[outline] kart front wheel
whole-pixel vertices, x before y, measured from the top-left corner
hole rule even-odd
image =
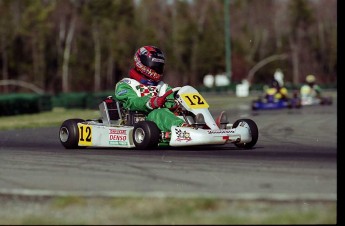
[[[84,120],[80,119],[68,119],[63,122],[59,130],[59,136],[61,144],[67,149],[77,149],[86,148],[84,147],[78,146],[79,136],[78,122],[84,122]]]
[[[148,149],[157,147],[159,142],[160,136],[160,131],[156,124],[154,122],[150,121],[140,121],[134,125],[133,136],[133,141],[137,149]]]
[[[258,110],[257,104],[258,106],[257,101],[252,101],[252,105],[251,106],[252,110],[255,110],[253,111]]]
[[[259,132],[258,133],[258,128],[256,124],[253,120],[249,119],[240,119],[234,122],[236,123],[233,124],[233,128],[236,128],[241,122],[246,123],[249,127],[250,133],[252,138],[251,142],[247,143],[235,143],[235,147],[236,146],[240,148],[250,149],[251,148],[257,143]]]

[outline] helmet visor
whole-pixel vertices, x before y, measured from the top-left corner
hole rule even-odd
[[[140,58],[142,63],[146,66],[155,71],[156,73],[161,74],[163,73],[164,69],[164,59],[155,57],[151,57],[141,56]]]
[[[151,66],[149,67],[156,72],[156,73],[161,74],[163,73],[164,67],[164,63],[155,63]]]

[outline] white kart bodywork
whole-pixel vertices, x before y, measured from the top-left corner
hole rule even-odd
[[[321,101],[320,99],[312,96],[302,96],[301,99],[301,103],[303,106],[314,105],[320,105]]]

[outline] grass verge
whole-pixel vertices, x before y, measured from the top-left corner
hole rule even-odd
[[[244,200],[233,200],[210,198],[170,198],[144,197],[140,198],[134,197],[113,197],[109,198],[93,197],[84,197],[71,196],[67,197],[58,197],[44,198],[40,197],[8,198],[0,198],[1,202],[0,211],[0,224],[5,225],[26,225],[30,224],[39,225],[61,225],[65,224],[72,225],[99,225],[104,224],[137,225],[152,224],[150,225],[201,224],[248,224],[336,224],[336,203],[333,201],[310,201],[296,201],[292,202],[286,201],[278,201],[256,200],[252,201]]]
[[[18,129],[25,128],[45,127],[50,126],[60,126],[64,120],[72,118],[91,119],[99,118],[100,114],[98,110],[82,109],[73,109],[55,108],[51,111],[49,111],[38,113],[32,114],[28,114],[9,116],[4,116],[0,117],[0,130]]]

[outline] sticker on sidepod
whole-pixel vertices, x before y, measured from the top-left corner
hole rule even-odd
[[[121,129],[109,129],[109,144],[112,145],[116,145],[127,146],[128,144],[128,137],[127,130]]]
[[[79,140],[78,144],[84,146],[92,146],[92,127],[87,125],[79,124],[78,123],[79,136]]]
[[[185,131],[183,131],[180,129],[175,128],[176,133],[177,137],[176,141],[185,141],[187,142],[192,140],[192,139],[189,132]]]
[[[213,131],[211,130],[206,132],[209,134],[226,134],[233,133],[236,131],[232,130],[215,130]]]
[[[193,109],[208,108],[209,106],[205,99],[198,93],[188,93],[186,94],[182,94],[180,95],[188,106]]]
[[[127,132],[126,130],[116,129],[109,129],[109,144],[112,145],[127,145]]]

